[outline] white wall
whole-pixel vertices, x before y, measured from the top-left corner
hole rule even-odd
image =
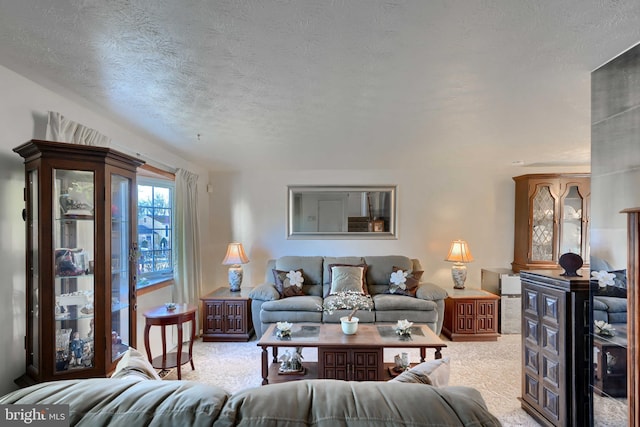
[[[213,173],[210,178],[216,189],[211,200],[213,246],[213,262],[221,262],[228,239],[242,242],[251,262],[244,266],[244,286],[263,282],[267,259],[285,255],[368,255],[401,254],[420,259],[425,270],[424,279],[448,288],[453,286],[450,272],[451,264],[444,261],[452,239],[468,240],[475,261],[467,265],[468,271],[467,288],[480,288],[480,272],[482,268],[509,268],[513,258],[514,175],[545,172],[541,169],[477,165],[473,168],[452,170],[449,166],[435,162],[421,169],[401,170],[381,170],[249,171],[231,174]],[[397,185],[397,206],[398,240],[287,240],[286,232],[287,185],[387,185]],[[226,219],[215,217],[220,204],[226,204],[230,209],[231,232],[224,230]],[[211,288],[226,284],[225,269],[219,269],[216,276],[206,283]],[[584,172],[584,168],[564,168],[563,172]],[[221,184],[230,182],[231,190]]]
[[[149,138],[135,134],[130,130],[99,114],[89,111],[86,107],[43,88],[5,68],[0,66],[0,149],[0,254],[0,275],[4,280],[0,288],[0,301],[4,301],[0,316],[0,324],[4,326],[0,337],[0,358],[3,362],[0,366],[0,395],[16,388],[13,380],[25,372],[24,338],[25,334],[25,226],[20,214],[23,208],[24,169],[23,159],[11,149],[33,138],[45,139],[46,115],[49,110],[58,111],[70,119],[95,129],[111,138],[115,149],[132,154],[141,153],[161,164],[187,169],[199,175],[199,212],[202,219],[202,236],[208,236],[209,203],[206,188],[208,178],[206,170],[185,160],[154,144]],[[154,303],[160,299],[150,295],[142,299],[143,306],[149,301]],[[139,346],[142,350],[142,335],[138,334]],[[162,295],[163,303],[166,295]]]

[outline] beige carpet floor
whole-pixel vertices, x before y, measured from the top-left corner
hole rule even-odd
[[[443,356],[451,358],[451,371],[450,384],[472,386],[480,391],[489,409],[506,427],[515,426],[539,426],[537,422],[521,409],[519,398],[521,394],[521,335],[503,335],[495,342],[447,342],[448,347],[443,349]],[[187,364],[182,366],[182,379],[219,386],[232,393],[248,388],[261,386],[261,351],[254,337],[252,341],[241,343],[205,343],[199,340],[194,343],[193,354],[195,366],[195,371]],[[599,427],[622,426],[618,410],[615,406],[603,417],[603,421],[595,424]],[[317,361],[317,350],[305,348],[303,352],[303,361]],[[385,350],[385,362],[391,362],[399,350]],[[409,351],[411,362],[418,362],[420,357],[417,349]],[[163,378],[167,380],[177,380],[177,373],[174,369]],[[429,351],[426,357],[433,357],[433,353]]]

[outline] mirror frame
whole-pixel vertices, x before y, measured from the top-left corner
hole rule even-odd
[[[397,239],[396,192],[398,186],[392,185],[360,186],[334,186],[332,185],[320,186],[291,185],[287,187],[288,192],[287,215],[287,239],[311,240],[316,239],[375,239],[380,240]],[[390,192],[390,204],[389,231],[375,232],[343,232],[306,232],[294,231],[295,205],[294,201],[296,194],[305,193],[326,193],[329,192],[343,193],[348,192]]]

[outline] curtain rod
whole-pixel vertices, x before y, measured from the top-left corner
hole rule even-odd
[[[111,144],[120,150],[128,154],[136,157],[144,161],[151,166],[155,167],[164,171],[174,174],[177,172],[178,168],[173,167],[153,159],[146,155],[139,152],[135,152],[130,150],[125,147],[123,147],[116,143],[112,141]]]

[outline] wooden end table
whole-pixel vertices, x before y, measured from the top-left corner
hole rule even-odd
[[[248,341],[253,334],[254,328],[252,321],[251,306],[251,300],[248,295],[253,288],[242,288],[237,292],[232,292],[228,287],[221,287],[200,298],[203,305],[203,329],[202,340],[206,342],[219,341]]]
[[[164,305],[148,310],[143,314],[146,319],[146,323],[144,333],[144,341],[148,359],[156,369],[166,369],[177,367],[177,376],[180,381],[181,377],[181,365],[190,362],[193,371],[195,369],[192,354],[193,343],[196,337],[196,321],[197,306],[185,304],[176,304],[175,310],[168,310]],[[149,332],[152,325],[161,326],[162,330],[162,355],[152,359],[149,338]],[[166,326],[176,325],[178,333],[178,351],[167,354],[166,345]],[[182,352],[181,350],[183,339],[183,322],[191,322],[192,327],[188,353]]]
[[[498,306],[499,296],[480,289],[454,289],[448,291],[448,296],[445,300],[445,309],[442,333],[452,341],[496,341],[499,336],[498,331]]]

